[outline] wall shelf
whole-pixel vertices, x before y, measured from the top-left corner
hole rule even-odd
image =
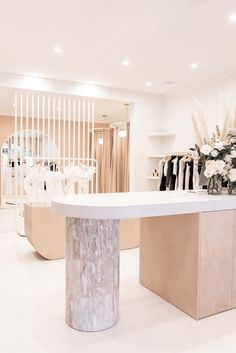
[[[171,132],[165,132],[164,131],[160,132],[152,133],[148,134],[148,137],[174,137],[175,135],[175,133]]]
[[[163,157],[163,155],[148,155],[147,158],[153,158],[162,159]]]
[[[147,179],[150,180],[158,180],[159,178],[160,177],[151,176],[147,176]]]

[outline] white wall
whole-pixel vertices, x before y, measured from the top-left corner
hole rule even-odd
[[[164,120],[163,125],[167,129],[174,131],[177,135],[170,144],[170,151],[186,151],[190,147],[194,145],[194,132],[191,119],[191,112],[195,110],[196,106],[193,98],[196,97],[203,107],[205,113],[209,131],[212,132],[215,128],[216,124],[222,125],[221,101],[220,96],[221,92],[223,92],[228,102],[233,105],[236,105],[236,75],[232,76],[216,82],[202,85],[176,95],[165,98],[164,109]]]
[[[13,87],[17,89],[25,89],[76,95],[134,103],[131,115],[130,163],[131,169],[131,191],[138,191],[155,189],[155,182],[151,181],[146,178],[151,172],[153,167],[157,167],[155,160],[148,159],[146,155],[153,154],[161,154],[165,152],[179,152],[188,150],[188,148],[194,145],[194,133],[191,118],[191,113],[195,108],[194,96],[196,97],[203,106],[210,131],[214,129],[216,124],[220,124],[220,91],[224,93],[230,103],[236,104],[236,75],[224,79],[216,82],[202,85],[165,98],[160,95],[148,94],[139,92],[108,87],[92,86],[80,84],[26,77],[24,76],[0,73],[0,87]],[[148,134],[159,130],[163,127],[176,133],[175,139],[155,140],[147,137]]]
[[[150,175],[150,172],[153,166],[153,160],[148,159],[147,156],[151,153],[152,145],[152,141],[148,138],[148,134],[159,130],[162,123],[163,117],[163,98],[159,97],[155,97],[155,100],[151,102],[136,102],[134,106],[134,110],[132,113],[131,122],[131,126],[130,133],[131,131],[130,146],[130,161],[131,183],[131,191],[137,191],[152,190],[155,185],[155,181],[151,181],[147,179],[147,175]]]

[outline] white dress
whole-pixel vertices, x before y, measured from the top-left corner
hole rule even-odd
[[[193,171],[193,188],[194,190],[198,190],[199,189],[200,177],[198,170],[198,160],[194,160]]]
[[[179,163],[179,167],[178,182],[178,190],[183,190],[183,185],[184,175],[185,161],[185,157],[184,157],[180,159]]]

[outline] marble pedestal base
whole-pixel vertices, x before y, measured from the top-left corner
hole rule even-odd
[[[104,220],[69,218],[67,217],[66,224],[66,321],[69,326],[81,331],[98,331],[110,328],[118,322],[119,310],[119,220]]]

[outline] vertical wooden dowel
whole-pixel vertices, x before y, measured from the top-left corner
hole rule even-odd
[[[78,159],[80,159],[80,150],[81,138],[80,134],[81,128],[80,129],[81,125],[81,103],[79,99],[78,104]]]
[[[82,139],[83,147],[82,153],[83,159],[84,162],[85,156],[85,101],[83,101],[83,135]]]
[[[76,136],[75,131],[76,133],[76,103],[74,98],[73,103],[73,161],[75,164],[75,159],[76,157],[75,152]]]
[[[47,115],[48,127],[48,139],[47,144],[48,152],[47,150],[48,154],[48,162],[49,164],[50,156],[50,147],[51,135],[50,137],[51,133],[51,101],[49,96],[48,99]]]
[[[42,100],[42,155],[44,159],[45,157],[45,98],[43,95]]]
[[[34,96],[32,93],[31,102],[31,124],[32,128],[31,135],[32,153],[32,157],[34,157],[34,132],[35,134],[34,127],[34,113],[35,115],[34,110]]]
[[[68,159],[70,163],[71,151],[71,101],[69,98],[68,103]]]
[[[90,157],[90,101],[88,101],[87,104],[87,159],[91,158]],[[87,162],[88,166],[89,164],[89,159]]]

